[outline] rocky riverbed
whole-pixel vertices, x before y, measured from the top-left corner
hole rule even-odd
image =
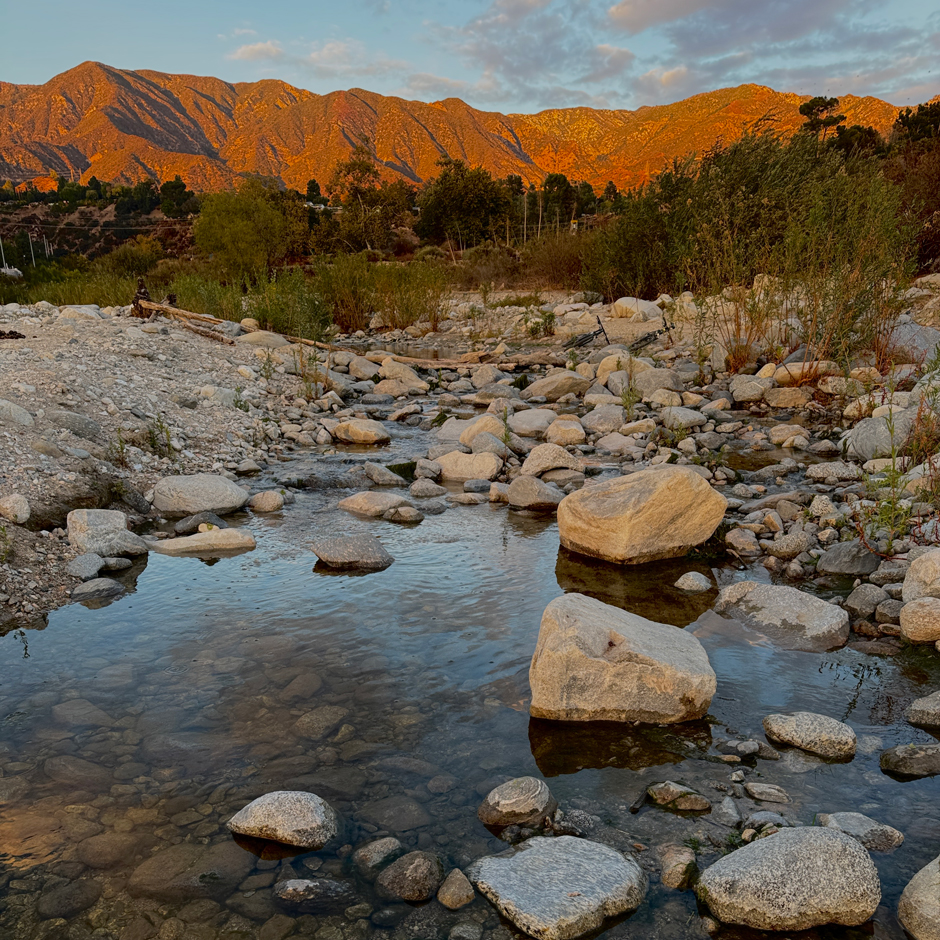
[[[861,362],[855,375],[832,375],[828,363],[754,367],[746,377],[702,370],[691,345],[652,345],[639,360],[618,346],[590,350],[568,369],[557,346],[431,370],[396,361],[367,340],[316,365],[334,389],[312,383],[304,352],[257,331],[216,343],[161,320],[143,324],[118,310],[5,308],[0,326],[25,335],[0,347],[4,558],[0,573],[5,621],[0,698],[0,936],[34,938],[430,938],[755,936],[747,931],[822,929],[832,938],[871,922],[878,937],[939,935],[931,868],[938,853],[936,804],[940,749],[928,729],[940,724],[935,509],[920,497],[924,467],[902,481],[912,529],[893,539],[874,515],[886,429],[899,436],[935,382],[915,356],[883,377]]]

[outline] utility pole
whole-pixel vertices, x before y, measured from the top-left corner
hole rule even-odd
[[[31,237],[29,232],[27,230],[27,234],[31,255],[33,268],[35,269],[36,265],[34,252]]]
[[[0,237],[0,261],[2,261],[2,268],[6,268],[5,254],[3,248],[2,237]]]

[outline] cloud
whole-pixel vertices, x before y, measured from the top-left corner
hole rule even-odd
[[[278,40],[268,40],[241,46],[228,55],[229,59],[262,63],[267,62],[290,66],[315,76],[320,79],[346,79],[367,78],[409,71],[411,66],[406,62],[390,58],[380,53],[372,53],[361,41],[348,39],[313,43],[297,50],[286,50]]]
[[[619,77],[632,67],[636,57],[630,49],[604,44],[600,44],[594,47],[591,66],[590,70],[581,77],[580,81],[592,83],[606,81]]]
[[[233,60],[258,62],[269,61],[279,61],[285,59],[285,54],[279,43],[269,40],[250,44],[242,45],[226,57]]]
[[[606,11],[611,24],[630,33],[639,33],[651,27],[683,18],[704,8],[722,6],[705,0],[621,0]]]

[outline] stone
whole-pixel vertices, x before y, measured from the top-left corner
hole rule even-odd
[[[112,868],[119,864],[125,863],[136,854],[140,840],[138,836],[132,833],[106,832],[83,840],[77,847],[76,855],[83,864],[96,869],[107,869]]]
[[[811,482],[824,483],[830,479],[849,482],[862,479],[863,471],[859,466],[839,461],[838,462],[811,464],[806,468],[806,478]]]
[[[382,363],[378,373],[382,379],[394,380],[403,384],[410,390],[415,390],[421,392],[427,392],[430,386],[409,366],[388,356]]]
[[[592,380],[570,370],[559,370],[530,384],[521,394],[523,400],[528,401],[534,398],[543,398],[550,402],[554,402],[566,395],[570,394],[581,395],[593,384]]]
[[[837,543],[830,548],[820,557],[817,567],[818,573],[851,576],[856,577],[873,573],[880,565],[881,559],[869,550],[857,540]]]
[[[873,915],[881,899],[881,889],[878,873],[867,851],[856,841],[843,833],[828,828],[805,827],[794,829],[783,829],[768,837],[757,840],[720,859],[703,872],[695,890],[697,895],[719,921],[764,930],[797,931],[828,924],[854,926],[864,923]]]
[[[349,512],[371,517],[381,516],[387,511],[403,506],[411,505],[404,497],[390,493],[365,491],[355,494],[342,500],[337,504],[339,509]]]
[[[577,420],[559,420],[554,421],[545,432],[546,441],[562,447],[580,444],[586,440],[586,435],[583,425]]]
[[[636,909],[643,902],[648,886],[647,877],[636,861],[605,845],[569,836],[554,838],[535,837],[504,853],[479,859],[467,869],[467,875],[476,888],[495,905],[499,912],[523,932],[543,940],[569,940],[597,930],[607,918]]]
[[[664,426],[671,430],[686,430],[706,424],[709,419],[700,412],[693,409],[682,407],[667,407],[662,409],[660,413]]]
[[[170,901],[189,900],[205,898],[220,901],[229,896],[254,867],[254,857],[235,843],[227,841],[208,846],[191,843],[179,843],[156,853],[142,863],[133,871],[127,884],[127,891],[133,897],[144,897]]]
[[[89,440],[93,440],[101,434],[102,428],[97,422],[82,414],[62,409],[51,409],[46,411],[45,417],[50,423],[67,430],[76,436]]]
[[[646,793],[654,803],[674,810],[696,812],[707,812],[712,808],[709,800],[688,786],[669,781],[649,786]]]
[[[742,556],[749,557],[760,555],[762,551],[755,534],[749,530],[741,528],[736,528],[729,531],[725,536],[725,542],[733,551]]]
[[[852,758],[856,751],[856,734],[851,727],[831,717],[808,712],[799,711],[789,715],[775,714],[766,716],[763,721],[764,732],[772,742],[787,744],[828,759],[843,760]]]
[[[686,890],[697,873],[696,857],[695,853],[691,848],[673,843],[658,846],[657,853],[660,859],[661,869],[661,881],[667,887],[679,890]]]
[[[580,422],[581,426],[588,432],[595,434],[605,434],[618,430],[624,424],[625,412],[621,405],[602,405],[596,407],[585,415]]]
[[[633,376],[632,384],[641,395],[644,400],[648,400],[653,393],[660,389],[668,389],[681,393],[684,387],[680,376],[674,370],[654,368],[640,373]],[[608,386],[615,394],[619,394],[618,385],[623,389],[623,382],[615,382],[620,373],[613,373],[608,380]]]
[[[225,477],[207,472],[189,475],[164,477],[154,485],[153,508],[160,513],[173,516],[187,516],[202,512],[210,512],[224,515],[242,508],[249,499],[246,491]]]
[[[934,549],[919,556],[911,563],[903,579],[902,599],[907,603],[925,596],[940,597],[940,549]]]
[[[921,778],[940,774],[940,744],[906,744],[885,750],[880,757],[880,766],[883,772],[902,778]]]
[[[916,699],[908,708],[905,713],[905,719],[912,725],[930,728],[940,727],[940,690],[927,696]]]
[[[790,803],[790,797],[783,788],[772,784],[767,784],[754,781],[745,783],[745,789],[749,796],[756,800],[764,802],[781,803]]]
[[[46,920],[57,918],[69,919],[86,910],[98,901],[102,892],[102,885],[92,879],[80,879],[43,891],[39,898],[37,909],[40,918]]]
[[[279,491],[264,491],[256,494],[251,497],[248,502],[248,508],[257,513],[267,513],[280,511],[285,506],[284,497]]]
[[[923,596],[903,605],[900,612],[900,631],[902,636],[910,642],[915,643],[933,643],[940,639],[940,598],[931,596]]]
[[[784,535],[772,542],[765,544],[767,554],[777,558],[789,560],[808,550],[811,544],[809,537],[805,532],[795,532]]]
[[[558,506],[565,497],[564,493],[556,487],[543,482],[534,476],[520,475],[514,479],[508,488],[507,494],[509,504],[512,508],[540,512],[555,512]]]
[[[546,431],[558,417],[557,412],[547,409],[536,408],[514,414],[507,420],[511,431],[523,438],[538,438],[543,437]]]
[[[472,421],[460,435],[459,442],[465,446],[471,448],[476,438],[483,433],[487,433],[499,439],[505,434],[507,427],[495,414],[485,414]]]
[[[816,820],[819,825],[840,831],[854,839],[870,851],[890,852],[904,842],[904,835],[892,827],[878,822],[860,813],[852,812],[839,812],[830,814],[822,813],[817,815]]]
[[[376,878],[375,885],[378,895],[387,900],[403,900],[414,903],[429,900],[437,891],[443,881],[443,867],[437,855],[422,851],[415,851],[406,854],[383,869]]]
[[[940,940],[940,857],[934,859],[916,873],[903,890],[898,906],[898,918],[902,926],[914,940]]]
[[[666,466],[642,471],[582,489],[567,496],[558,507],[559,540],[565,548],[586,555],[624,564],[635,564],[681,556],[710,537],[724,517],[727,500],[691,469],[678,466]]]
[[[472,884],[461,869],[453,869],[444,880],[437,893],[437,901],[450,910],[457,910],[472,902],[475,897],[475,892]]]
[[[448,491],[445,487],[441,486],[426,478],[419,478],[409,487],[409,492],[412,497],[420,499],[435,498],[447,495]]]
[[[670,625],[660,624],[574,592],[553,600],[545,609],[529,673],[532,696],[530,711],[534,717],[571,721],[635,721],[673,723],[704,717],[716,689],[716,678],[700,641],[690,633]]]
[[[74,728],[111,727],[114,723],[110,716],[101,709],[85,699],[76,698],[67,700],[57,705],[52,708],[52,717],[58,723]]]
[[[0,518],[18,525],[24,525],[29,521],[30,515],[30,506],[28,500],[20,494],[15,493],[0,497]]]
[[[713,585],[712,581],[705,575],[700,572],[695,571],[691,571],[684,574],[676,581],[674,585],[677,589],[692,593],[701,593],[712,589]]]
[[[436,462],[442,467],[442,479],[446,481],[463,482],[472,479],[484,479],[493,481],[502,469],[503,461],[493,453],[464,454],[457,451],[453,451],[439,457]]]
[[[807,404],[812,398],[812,393],[804,388],[781,387],[764,389],[763,399],[769,407],[782,409],[789,408],[800,408]]]
[[[311,543],[311,549],[323,563],[332,568],[343,569],[383,570],[393,563],[394,559],[374,536],[367,534],[348,536],[338,536],[330,538],[320,538]]]
[[[558,805],[545,782],[535,777],[520,777],[499,785],[487,795],[477,812],[478,817],[486,826],[501,827],[513,825],[539,827],[547,815],[551,817]]]
[[[335,705],[325,705],[305,714],[294,723],[294,732],[303,737],[318,740],[324,737],[338,727],[343,718],[348,714],[348,709]]]
[[[99,555],[92,553],[87,553],[78,556],[68,563],[66,567],[66,573],[83,581],[88,581],[97,577],[104,565],[104,559]]]
[[[340,821],[332,807],[325,801],[315,794],[301,791],[274,791],[257,798],[234,815],[226,824],[231,832],[238,834],[300,847],[309,850],[318,850],[337,838],[340,831]]]
[[[512,456],[512,449],[499,438],[487,432],[482,432],[474,437],[471,447],[471,453],[492,453],[503,459],[506,459]]]
[[[848,613],[837,606],[792,587],[760,583],[753,581],[739,581],[720,590],[714,609],[718,613],[735,617],[752,626],[785,648],[790,649],[820,652],[841,647],[848,639],[850,629]]]
[[[373,880],[381,869],[404,854],[404,848],[399,840],[392,837],[386,837],[370,843],[356,850],[352,855],[353,864],[359,874],[368,880]]]
[[[427,479],[432,481],[436,481],[440,480],[442,473],[442,468],[437,462],[423,458],[419,458],[416,462],[414,474],[417,479]]]
[[[199,531],[206,531],[203,526],[223,529],[228,527],[227,523],[214,513],[208,512],[200,512],[184,518],[175,523],[174,528],[175,535],[184,536],[193,534]]]
[[[324,915],[339,915],[359,901],[359,897],[353,885],[333,878],[326,877],[308,879],[289,879],[276,882],[273,891],[276,898],[294,912],[301,914]],[[338,930],[332,937],[342,937]]]
[[[889,599],[888,593],[873,584],[862,584],[855,588],[845,601],[845,608],[851,617],[855,619],[867,619],[871,617],[880,604]]]
[[[557,444],[545,443],[533,448],[522,465],[522,473],[534,476],[540,476],[544,473],[554,469],[567,469],[584,472],[584,463]]]
[[[0,424],[4,424],[9,426],[32,427],[34,423],[33,417],[22,407],[4,399],[0,399]]]
[[[71,597],[73,602],[80,603],[120,596],[125,593],[126,589],[124,585],[114,579],[96,577],[79,585],[72,590]]]
[[[917,408],[894,412],[890,425],[886,416],[866,417],[853,427],[843,439],[846,454],[863,462],[878,458],[886,458],[904,446],[912,428]]]
[[[387,829],[398,832],[403,832],[423,827],[431,823],[431,818],[421,804],[410,798],[403,795],[389,797],[369,803],[362,807],[361,814],[367,820]]]
[[[95,763],[69,755],[61,755],[46,759],[43,765],[43,770],[47,777],[56,782],[78,790],[85,789],[98,793],[109,789],[114,781],[110,771]]]
[[[331,432],[334,440],[345,443],[373,445],[388,444],[391,438],[388,432],[380,422],[369,419],[362,419],[353,418],[340,422]]]
[[[250,345],[255,347],[273,349],[289,345],[289,341],[285,337],[278,333],[264,330],[257,330],[242,334],[235,339],[237,343]]]
[[[213,529],[188,536],[153,542],[150,546],[155,553],[173,556],[219,554],[252,550],[257,546],[254,537],[246,530],[235,528]]]
[[[68,513],[67,520],[69,542],[77,551],[87,554],[96,554],[102,557],[146,554],[148,550],[147,542],[139,536],[129,531],[127,527],[127,516],[120,511],[96,509],[77,509]]]

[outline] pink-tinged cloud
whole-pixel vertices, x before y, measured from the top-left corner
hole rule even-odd
[[[229,59],[244,61],[263,61],[282,60],[286,54],[276,41],[266,41],[243,45],[228,55]]]
[[[722,6],[708,0],[621,0],[608,9],[608,17],[613,25],[630,33],[639,33],[653,26],[675,21],[707,8]]]

